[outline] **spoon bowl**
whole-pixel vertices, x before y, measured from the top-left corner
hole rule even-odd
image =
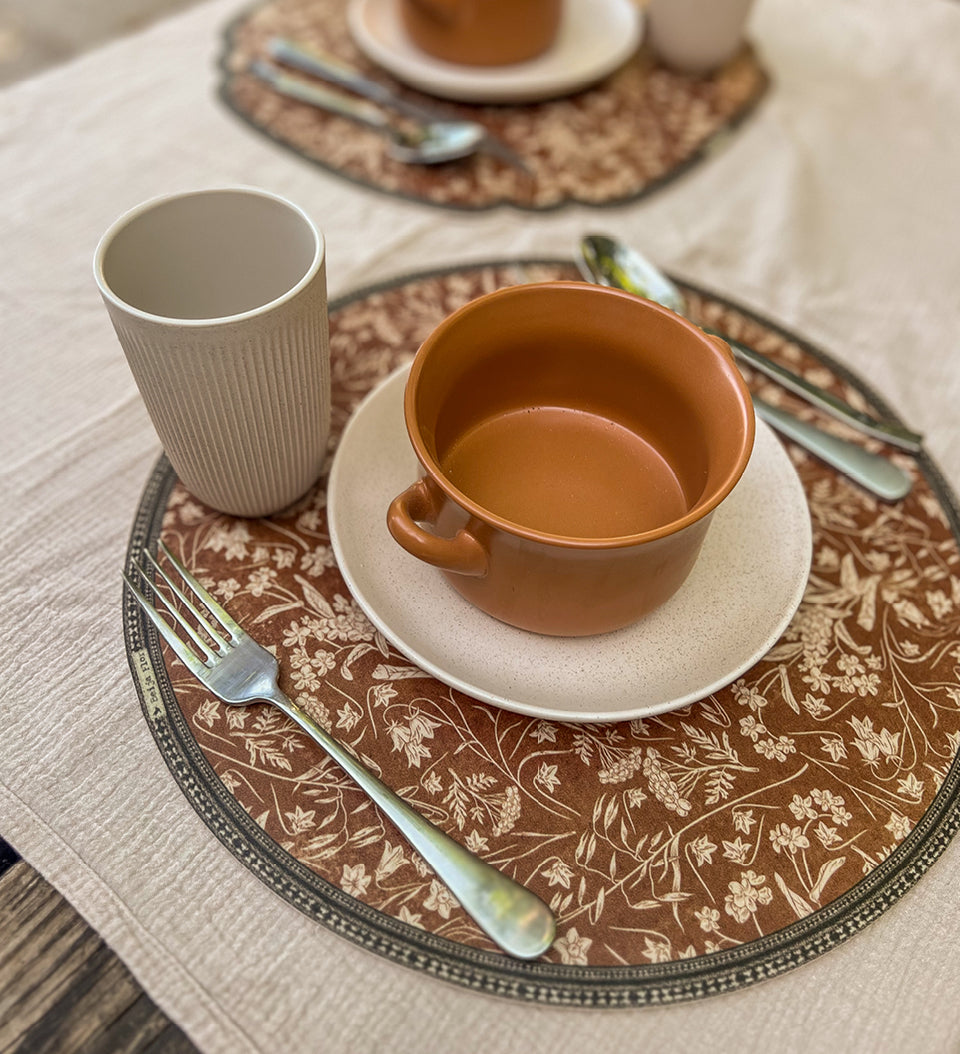
[[[433,122],[419,126],[409,132],[397,127],[382,130],[390,137],[388,153],[395,159],[405,163],[436,164],[467,157],[477,150],[483,138],[484,132],[472,123],[455,122]]]

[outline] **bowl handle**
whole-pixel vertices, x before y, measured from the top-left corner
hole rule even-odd
[[[442,504],[442,496],[435,493],[427,478],[421,478],[391,502],[387,515],[387,526],[394,539],[407,551],[419,559],[443,570],[474,577],[483,577],[487,571],[487,555],[483,546],[466,527],[461,529],[452,538],[444,538],[423,529],[417,521],[431,523],[436,519]]]

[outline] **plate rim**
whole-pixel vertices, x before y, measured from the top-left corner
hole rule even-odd
[[[609,48],[587,67],[572,73],[556,60],[559,51],[508,67],[465,67],[420,54],[411,43],[409,52],[399,51],[390,37],[370,32],[367,15],[378,7],[385,8],[392,0],[350,0],[347,9],[347,23],[352,40],[367,58],[409,86],[436,97],[463,103],[519,104],[546,101],[582,90],[613,72],[634,55],[644,36],[645,19],[642,11],[628,0],[569,0],[593,11],[601,3],[629,24],[629,33],[609,33]],[[393,18],[391,11],[380,17]]]
[[[756,663],[775,645],[800,605],[811,572],[813,535],[807,500],[800,481],[785,451],[783,457],[792,474],[790,484],[809,514],[798,521],[797,528],[803,535],[804,571],[797,568],[795,586],[779,615],[750,655],[719,676],[679,697],[626,710],[593,710],[576,711],[554,710],[535,703],[513,699],[468,681],[426,657],[388,622],[357,580],[349,560],[345,558],[338,513],[341,477],[345,475],[343,450],[350,452],[351,438],[367,419],[373,404],[388,398],[388,390],[395,385],[403,397],[400,381],[410,371],[409,362],[395,369],[369,391],[351,414],[344,428],[330,469],[327,492],[327,514],[331,545],[341,574],[352,596],[373,624],[402,655],[439,681],[473,699],[525,717],[578,725],[623,722],[657,716],[697,702],[728,685]],[[516,628],[499,624],[489,616],[492,632],[524,633]],[[451,604],[469,609],[470,604],[451,589],[449,593]],[[757,432],[778,443],[771,429],[758,419]],[[424,564],[423,573],[438,573]],[[556,641],[560,649],[564,638],[545,638]]]

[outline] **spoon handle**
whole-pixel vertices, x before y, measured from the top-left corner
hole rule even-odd
[[[778,431],[849,477],[869,491],[884,500],[893,502],[905,497],[912,487],[910,476],[886,458],[870,453],[858,445],[829,434],[809,423],[754,396],[753,401],[757,415]]]
[[[801,376],[774,362],[755,350],[732,339],[727,335],[707,327],[702,327],[705,331],[721,338],[730,346],[735,358],[778,383],[784,388],[800,396],[812,405],[851,425],[861,432],[912,453],[918,453],[922,447],[923,436],[898,423],[879,420],[864,412],[857,410],[841,399],[808,381]]]

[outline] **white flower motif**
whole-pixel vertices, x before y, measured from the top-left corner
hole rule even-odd
[[[705,906],[700,910],[695,912],[694,915],[698,920],[701,928],[704,932],[711,933],[719,931],[720,913],[718,910],[709,906]]]
[[[728,859],[736,863],[743,864],[747,862],[748,856],[751,849],[751,844],[743,842],[739,835],[734,842],[723,840],[723,856]]]
[[[838,844],[841,840],[836,828],[828,826],[821,820],[818,824],[814,832],[818,839],[825,848],[830,848]]]
[[[573,876],[575,871],[558,858],[555,858],[551,864],[543,869],[541,873],[548,878],[550,886],[559,885],[566,889],[570,889],[570,880]]]
[[[303,833],[316,825],[315,820],[316,810],[305,810],[298,804],[293,811],[287,811],[284,814],[288,821],[291,833],[295,835]]]
[[[201,704],[196,713],[196,720],[206,725],[208,728],[212,728],[215,722],[219,719],[220,713],[220,702],[216,699],[207,699]]]
[[[350,895],[358,898],[364,896],[373,876],[366,875],[365,866],[362,862],[355,865],[344,864],[340,882],[341,888]]]
[[[654,941],[648,935],[645,939],[645,947],[642,954],[646,958],[652,962],[666,962],[671,961],[673,957],[670,943],[664,940]]]
[[[767,700],[757,688],[753,686],[748,687],[742,678],[733,684],[732,689],[734,695],[740,705],[749,707],[749,709],[758,713],[762,709],[767,705]]]
[[[891,812],[889,821],[885,826],[886,829],[890,830],[896,839],[900,841],[907,836],[912,828],[910,821],[902,815]]]
[[[282,547],[274,550],[272,556],[272,560],[279,571],[293,566],[295,557],[295,553],[292,547]]]
[[[807,797],[803,798],[798,794],[794,794],[789,809],[798,820],[802,820],[805,818],[813,819],[818,815],[812,806],[812,797]]]
[[[556,726],[550,722],[543,720],[538,720],[534,727],[529,733],[530,737],[536,739],[539,744],[545,741],[552,742],[556,742]]]
[[[571,927],[566,934],[555,941],[553,946],[558,951],[562,963],[572,965],[588,965],[588,953],[593,941],[589,938],[580,936],[576,928]]]
[[[911,771],[906,778],[898,781],[898,788],[901,795],[914,801],[919,802],[923,795],[924,783]]]
[[[846,749],[843,740],[838,737],[829,737],[821,736],[821,749],[831,757],[834,762],[836,762],[847,757]]]
[[[803,833],[799,826],[790,827],[787,823],[782,823],[769,831],[769,837],[774,851],[779,854],[781,849],[785,849],[792,855],[799,849],[809,848],[809,840]]]
[[[433,739],[435,730],[440,727],[439,723],[428,717],[415,707],[410,707],[405,725],[396,720],[389,722],[388,729],[394,751],[401,752],[405,755],[408,766],[419,768],[422,760],[431,758],[431,751],[424,743],[424,739]]]
[[[790,753],[795,753],[796,749],[794,739],[785,735],[780,735],[776,739],[770,738],[755,743],[755,750],[769,760],[785,761]]]
[[[424,901],[424,907],[429,910],[437,912],[444,919],[450,919],[452,910],[459,907],[459,903],[446,886],[435,879],[431,881],[430,891]]]
[[[749,835],[756,822],[754,818],[752,809],[734,809],[732,812],[732,818],[735,830]]]
[[[702,866],[705,863],[712,863],[712,854],[716,851],[717,847],[706,835],[702,835],[690,843],[690,848],[696,858],[698,864]]]
[[[466,848],[477,854],[485,852],[489,847],[487,838],[483,836],[474,828],[464,841]]]
[[[348,701],[343,708],[337,711],[338,715],[337,727],[349,731],[357,725],[362,715],[358,707],[354,704]]]
[[[560,783],[557,765],[549,765],[545,762],[542,762],[538,771],[534,778],[534,782],[541,786],[547,793],[552,793]]]
[[[256,597],[261,597],[273,585],[278,575],[274,569],[267,567],[258,567],[249,574],[247,587],[250,594]]]
[[[412,913],[407,905],[401,905],[399,912],[399,916],[400,920],[418,928],[424,929],[421,913]]]
[[[382,855],[375,871],[376,881],[380,883],[408,861],[401,846],[393,846],[389,840],[385,840]]]

